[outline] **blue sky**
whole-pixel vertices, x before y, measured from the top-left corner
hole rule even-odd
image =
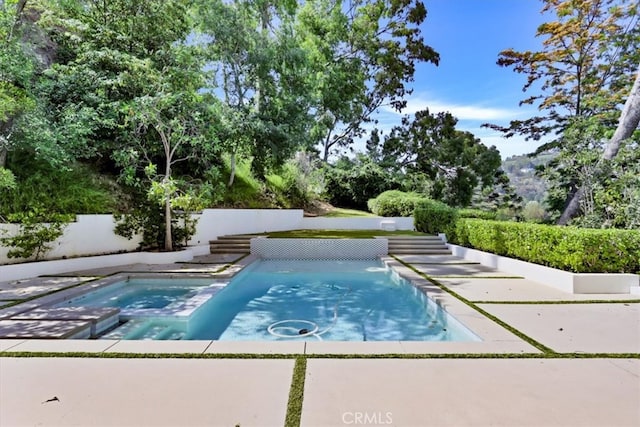
[[[480,126],[485,122],[507,125],[511,119],[526,118],[535,114],[535,107],[519,107],[519,101],[525,97],[522,88],[526,78],[509,69],[497,66],[496,62],[499,52],[508,48],[519,50],[532,50],[541,48],[541,40],[535,37],[537,27],[551,17],[540,13],[543,3],[539,0],[424,0],[429,15],[421,28],[426,43],[440,53],[440,63],[437,67],[431,64],[419,64],[413,84],[414,92],[407,99],[408,105],[402,114],[412,114],[427,107],[431,112],[448,111],[459,119],[458,128],[472,132],[487,146],[496,145],[503,158],[516,154],[525,154],[534,151],[540,142],[526,141],[522,137],[502,138],[500,133]],[[378,127],[385,132],[400,121],[400,115],[390,110],[383,109],[378,116]]]

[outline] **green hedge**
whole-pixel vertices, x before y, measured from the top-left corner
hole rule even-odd
[[[455,232],[448,238],[452,243],[568,271],[581,272],[640,273],[640,230],[586,229],[546,225],[460,218],[456,222]]]
[[[455,235],[455,226],[458,215],[458,211],[441,202],[426,199],[420,202],[413,213],[415,226],[416,230],[422,232],[430,234],[445,233],[449,237]]]
[[[416,207],[421,201],[425,200],[425,197],[415,193],[408,193],[397,190],[390,190],[382,193],[375,198],[369,200],[367,204],[370,211],[376,215],[387,217],[408,217],[412,215]]]
[[[481,210],[482,209],[464,208],[458,210],[458,216],[461,218],[475,218],[487,220],[497,220],[497,212]]]

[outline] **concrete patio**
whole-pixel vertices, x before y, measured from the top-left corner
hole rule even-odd
[[[328,342],[311,341],[267,342],[68,340],[0,339],[0,426],[39,425],[133,425],[284,426],[295,357],[307,357],[301,426],[379,425],[418,426],[640,426],[640,305],[637,294],[569,294],[544,284],[522,279],[450,256],[405,255],[398,258],[437,281],[437,285],[392,259],[401,273],[482,338],[481,342],[426,343],[422,342]],[[178,274],[207,274],[230,265],[232,258],[209,256],[189,262],[160,266],[136,265],[70,273],[60,277],[31,279],[17,283],[0,283],[0,290],[13,301],[40,294],[49,284],[63,291],[84,282],[90,287],[106,275],[130,271],[167,272]],[[16,352],[60,353],[60,357],[17,357]],[[64,353],[95,353],[95,357],[69,358]],[[198,355],[206,359],[169,358],[169,354]],[[471,307],[445,291],[449,289],[471,303]],[[142,353],[154,353],[155,358],[130,358]],[[484,315],[483,311],[499,320],[500,324]],[[381,359],[361,358],[368,353]],[[281,354],[285,359],[262,359],[274,357]],[[116,352],[116,359],[104,358]]]

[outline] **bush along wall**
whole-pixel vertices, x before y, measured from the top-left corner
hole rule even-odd
[[[386,217],[408,217],[413,215],[415,209],[422,201],[427,200],[425,197],[416,193],[408,193],[397,190],[390,190],[382,193],[375,198],[368,201],[367,205],[370,211],[376,215]]]
[[[640,273],[640,230],[588,229],[535,224],[483,220],[477,219],[460,218],[456,222],[454,234],[448,237],[451,242],[459,245],[568,271],[579,273]]]
[[[455,235],[456,229],[455,225],[458,217],[458,211],[441,202],[427,199],[423,199],[418,204],[413,214],[416,231],[432,234],[445,233],[450,241]]]

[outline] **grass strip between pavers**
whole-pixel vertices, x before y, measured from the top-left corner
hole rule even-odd
[[[353,354],[288,354],[266,353],[115,353],[73,352],[47,352],[5,351],[0,353],[0,358],[84,358],[107,359],[245,359],[279,360],[284,359],[430,359],[562,359],[640,359],[640,353],[558,353],[554,352],[544,353],[407,353]]]
[[[474,303],[458,294],[442,284],[439,281],[416,269],[411,265],[399,259],[395,256],[391,256],[403,265],[421,276],[437,286],[441,289],[459,300],[509,331],[544,353],[555,353],[555,351],[530,337],[493,315],[479,307]]]
[[[288,401],[285,422],[285,427],[299,427],[301,422],[302,408],[303,404],[307,359],[303,357],[297,357],[295,363],[290,391]]]

